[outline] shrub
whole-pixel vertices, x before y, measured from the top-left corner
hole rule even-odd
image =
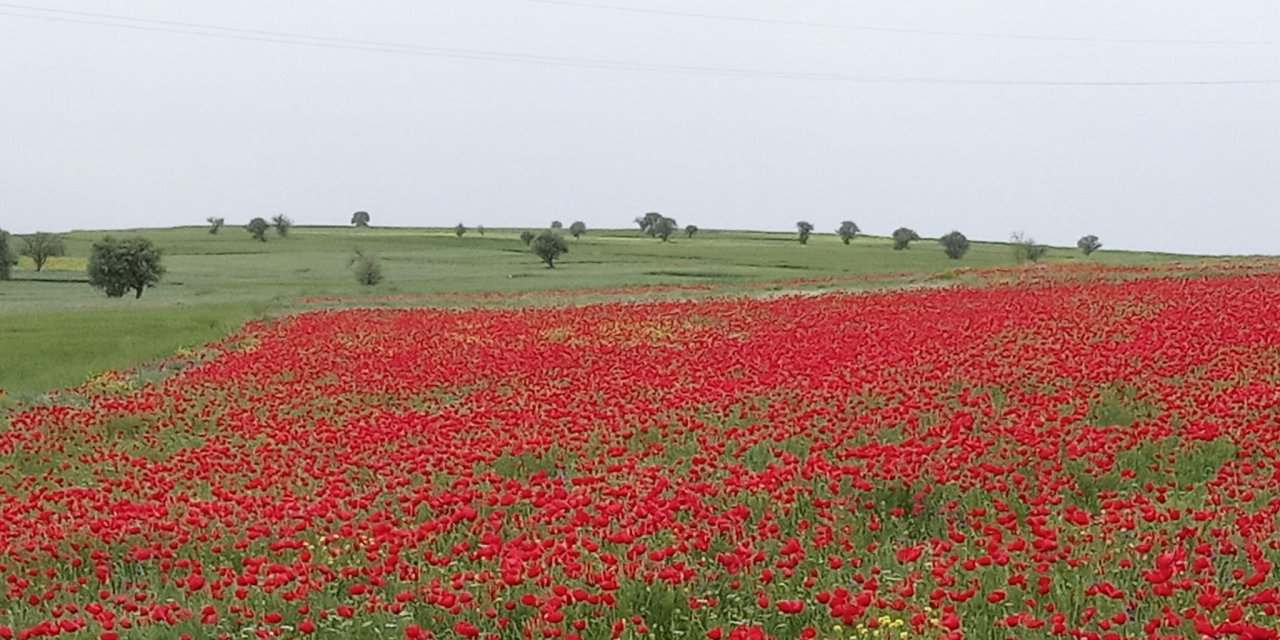
[[[17,264],[17,257],[9,246],[9,241],[10,235],[6,232],[0,229],[0,280],[9,280],[11,276],[11,267]]]
[[[524,245],[530,246],[536,236],[533,232],[525,230],[521,233],[520,238]]]
[[[687,238],[692,238],[700,229],[695,225],[687,225],[684,229]]]
[[[288,217],[283,214],[278,214],[272,218],[272,224],[280,237],[287,237],[288,234],[293,225],[293,221]]]
[[[570,233],[575,239],[586,233],[586,224],[580,221],[575,221],[570,225],[569,230]]]
[[[860,231],[859,227],[854,222],[846,220],[842,222],[840,226],[837,230],[837,233],[845,245],[849,245],[851,241]]]
[[[1027,261],[1037,262],[1044,256],[1047,251],[1047,247],[1036,243],[1034,239],[1021,232],[1016,232],[1011,235],[1011,244],[1015,260],[1019,265]]]
[[[126,292],[132,290],[136,292],[135,298],[140,298],[145,288],[154,285],[164,273],[164,267],[160,264],[161,252],[150,240],[140,237],[117,240],[109,236],[93,244],[87,267],[90,286],[103,290],[110,297],[121,297]]]
[[[806,245],[814,228],[812,224],[806,221],[800,221],[796,223],[799,234],[798,238],[801,245]]]
[[[41,270],[49,257],[61,256],[65,254],[64,238],[59,234],[45,233],[41,232],[24,238],[24,246],[21,253],[31,258],[35,264],[37,273]]]
[[[894,244],[893,249],[899,251],[908,249],[911,242],[920,239],[920,236],[912,229],[904,227],[900,227],[893,232],[892,237]]]
[[[563,228],[562,222],[558,220],[553,220],[550,225],[550,228],[554,230],[559,230]]]
[[[960,231],[953,231],[942,237],[938,240],[944,247],[946,254],[949,258],[958,260],[963,257],[969,248],[970,244],[966,237]]]
[[[255,217],[245,227],[247,231],[251,234],[253,238],[262,242],[266,242],[266,231],[271,227],[262,217]]]
[[[548,268],[554,268],[554,261],[569,250],[568,246],[563,237],[551,231],[545,231],[532,240],[531,247],[534,253],[547,264]]]
[[[218,234],[222,227],[224,226],[225,222],[224,218],[220,217],[209,217],[205,219],[209,226],[209,233],[214,235]]]
[[[382,281],[383,275],[380,262],[375,255],[356,250],[348,265],[353,272],[358,283],[367,286],[376,285]]]
[[[1078,240],[1077,245],[1086,257],[1102,247],[1102,245],[1096,235],[1087,235],[1082,237]]]
[[[486,230],[484,226],[482,225],[478,225],[475,229],[478,234],[483,237],[485,234]]]
[[[370,222],[370,213],[363,211],[357,211],[352,214],[351,223],[358,228],[368,227]]]
[[[453,229],[456,237],[460,238],[464,236],[467,231],[467,229],[464,224],[458,223]]]

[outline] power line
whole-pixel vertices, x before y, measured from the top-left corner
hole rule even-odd
[[[158,20],[118,15],[51,9],[0,2],[1,7],[43,12],[56,15],[37,15],[0,10],[0,16],[133,30],[307,47],[429,57],[607,70],[729,77],[862,83],[999,86],[1072,87],[1130,87],[1272,85],[1280,84],[1278,79],[1244,79],[1161,81],[1091,81],[974,79],[912,76],[863,75],[775,71],[735,68],[646,63],[441,47],[332,37],[221,26],[198,23]]]
[[[527,0],[531,3],[585,9],[743,23],[777,25],[818,29],[888,33],[964,38],[973,38],[1036,41],[1096,43],[1180,45],[1237,45],[1270,46],[1279,45],[1280,41],[1260,40],[1207,40],[1185,39],[1118,38],[1013,34],[1008,33],[937,30],[795,20],[763,18],[671,10],[656,9],[606,4],[597,4],[572,0]]]

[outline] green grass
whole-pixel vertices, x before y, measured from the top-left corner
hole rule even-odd
[[[845,247],[834,234],[817,234],[803,247],[788,233],[701,231],[693,238],[676,237],[666,244],[631,230],[599,230],[569,241],[570,251],[554,269],[546,269],[518,239],[521,229],[490,230],[482,237],[473,231],[458,239],[450,229],[299,227],[283,240],[272,233],[266,243],[254,241],[240,228],[228,228],[213,236],[200,226],[140,231],[162,247],[167,274],[159,285],[139,299],[110,299],[88,286],[82,269],[92,243],[106,233],[80,230],[66,235],[67,258],[55,259],[39,274],[25,261],[15,269],[12,280],[0,284],[0,388],[21,396],[81,382],[93,372],[132,366],[219,338],[250,318],[299,310],[304,297],[338,297],[346,304],[380,303],[370,296],[409,297],[445,293],[510,293],[681,284],[715,285],[718,292],[748,291],[755,282],[906,273],[908,278],[931,278],[956,268],[1014,267],[1011,247],[1000,243],[975,243],[962,261],[948,260],[936,240],[917,241],[910,250],[897,252],[887,238],[861,237]],[[1075,249],[1052,248],[1045,263],[1091,261],[1108,265],[1154,264],[1188,258],[1166,254],[1101,251],[1086,260]],[[355,248],[378,255],[387,279],[376,287],[360,287],[346,265]]]

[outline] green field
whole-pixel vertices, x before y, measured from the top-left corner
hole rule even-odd
[[[789,280],[837,278],[828,285],[846,288],[912,284],[957,268],[1014,267],[1016,262],[1008,244],[975,242],[962,261],[948,260],[936,240],[920,240],[908,251],[894,251],[888,238],[860,237],[847,247],[833,234],[816,234],[805,247],[790,233],[703,231],[690,240],[680,236],[664,244],[633,229],[594,231],[570,243],[570,251],[553,270],[545,268],[519,240],[520,229],[490,229],[482,237],[473,230],[460,239],[449,229],[295,227],[287,239],[270,234],[268,243],[255,242],[242,229],[230,228],[211,236],[203,226],[141,231],[163,249],[167,275],[141,299],[110,299],[87,284],[83,269],[91,244],[105,232],[76,231],[66,235],[67,257],[55,259],[39,274],[24,260],[0,289],[0,388],[18,398],[78,383],[94,372],[128,367],[217,339],[253,318],[279,315],[314,307],[318,297],[340,305],[397,304],[459,304],[458,299],[438,294],[525,293],[578,290],[577,302],[606,295],[592,290],[658,285],[712,285],[715,293],[759,292],[758,282],[776,282],[774,289],[787,289]],[[1103,250],[1086,259],[1075,248],[1054,248],[1044,263],[1089,261],[1109,265],[1141,265],[1196,260],[1185,256]],[[355,249],[378,255],[387,279],[375,288],[358,286],[347,264]],[[494,300],[462,299],[463,304],[555,303],[569,298],[548,294]],[[885,279],[859,282],[854,277],[877,275]]]

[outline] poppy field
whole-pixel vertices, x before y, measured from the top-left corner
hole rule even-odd
[[[182,354],[149,380],[114,372],[11,412],[0,434],[0,638],[240,638],[728,639],[1280,638],[1280,273],[1227,270],[1215,273],[1117,278],[1103,274],[902,291],[606,303],[542,308],[321,310],[249,325],[221,342]]]

